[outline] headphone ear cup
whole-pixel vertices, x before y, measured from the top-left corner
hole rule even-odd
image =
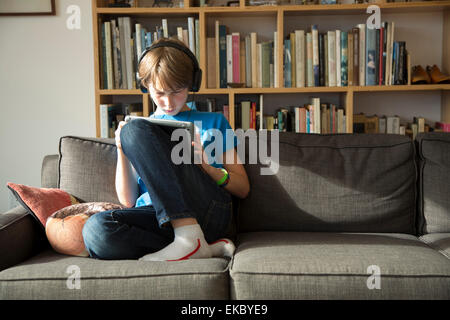
[[[200,90],[202,78],[202,71],[201,69],[197,69],[194,73],[193,82],[191,90],[193,92],[197,92]]]
[[[143,84],[141,80],[141,79],[138,78],[138,86],[140,89],[142,93],[148,93],[148,90],[147,89]]]

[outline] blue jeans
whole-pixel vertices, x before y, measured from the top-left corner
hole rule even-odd
[[[160,250],[172,242],[174,238],[174,233],[169,222],[174,219],[185,218],[196,218],[203,231],[207,242],[212,242],[224,236],[231,222],[232,208],[232,198],[229,192],[219,186],[197,164],[174,164],[171,160],[171,150],[178,142],[170,140],[170,135],[158,126],[145,120],[134,120],[122,127],[121,134],[122,150],[144,182],[152,201],[152,205],[147,206],[101,212],[90,217],[86,222],[82,232],[85,245],[91,257],[102,259],[135,259],[147,254]]]

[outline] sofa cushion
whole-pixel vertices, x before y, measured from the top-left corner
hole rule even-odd
[[[450,233],[432,233],[434,234],[429,234],[421,236],[420,239],[422,241],[429,245],[431,247],[438,251],[449,259],[450,259]]]
[[[414,155],[414,145],[410,139],[404,136],[396,135],[362,134],[328,134],[323,135],[282,132],[279,136],[279,171],[274,175],[261,175],[260,169],[268,166],[259,164],[249,164],[249,142],[246,138],[245,166],[251,185],[250,195],[241,202],[238,215],[238,231],[243,232],[268,231],[362,232],[391,232],[415,234],[416,165]],[[271,134],[268,134],[267,149],[271,155]]]
[[[412,235],[395,234],[317,233],[283,232],[258,232],[239,235],[238,246],[231,268],[231,298],[236,299],[445,299],[450,299],[450,260]]]
[[[450,133],[440,132],[435,132],[431,133],[422,133],[417,136],[418,148],[418,152],[420,159],[420,178],[419,189],[420,193],[419,202],[419,225],[418,227],[420,234],[435,233],[445,233],[450,232]]]
[[[54,250],[62,254],[88,257],[89,253],[86,250],[82,234],[82,230],[88,218],[97,213],[115,209],[124,209],[125,207],[121,205],[103,202],[92,202],[88,203],[76,204],[61,209],[52,214],[48,219],[46,223],[45,230],[48,241]]]
[[[11,299],[139,299],[229,299],[229,289],[228,260],[218,258],[204,259],[196,259],[173,262],[146,262],[135,260],[125,260],[109,261],[61,255],[50,251],[45,251],[40,254],[18,265],[0,272],[0,300]],[[76,280],[77,275],[81,281]]]
[[[59,152],[60,156],[59,161],[59,180],[58,187],[66,191],[80,199],[84,202],[106,202],[119,203],[115,189],[116,149],[114,139],[85,138],[79,137],[65,136],[60,139]]]
[[[12,192],[18,201],[40,224],[43,229],[45,227],[48,217],[58,210],[79,202],[79,200],[63,190],[56,188],[37,188],[15,183],[8,182],[7,186]]]

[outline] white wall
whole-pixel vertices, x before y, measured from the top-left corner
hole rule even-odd
[[[8,181],[39,187],[42,159],[46,154],[57,154],[59,138],[64,135],[95,136],[95,110],[92,21],[91,0],[58,0],[56,4],[56,16],[0,17],[0,213],[15,205],[6,184]],[[65,24],[70,15],[65,12],[70,5],[79,5],[81,17],[81,29],[69,30]]]

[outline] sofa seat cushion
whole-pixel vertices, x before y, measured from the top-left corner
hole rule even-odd
[[[229,289],[228,260],[219,258],[203,259],[196,259],[173,262],[146,262],[135,260],[123,260],[109,261],[62,255],[48,250],[18,265],[0,272],[0,300],[7,299],[229,299]],[[75,279],[78,274],[80,278],[79,287]]]
[[[321,233],[285,232],[256,232],[239,235],[237,249],[231,267],[231,298],[236,299],[450,299],[450,260],[412,235],[402,234]]]
[[[431,247],[438,251],[449,259],[450,259],[450,233],[433,233],[435,234],[430,234],[424,235],[420,237],[420,240],[426,243]]]

